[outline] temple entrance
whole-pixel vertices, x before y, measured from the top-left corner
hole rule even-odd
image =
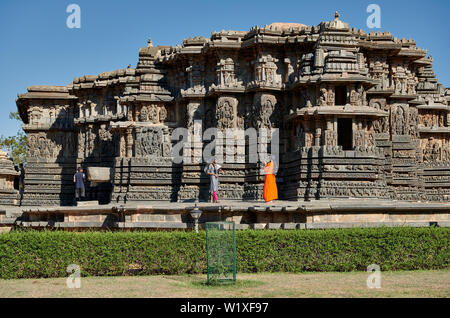
[[[347,91],[346,86],[336,86],[335,89],[335,105],[345,105],[347,102]]]
[[[352,119],[350,118],[339,118],[338,121],[338,145],[342,146],[343,150],[352,150],[353,148],[352,141],[353,137],[352,130]]]

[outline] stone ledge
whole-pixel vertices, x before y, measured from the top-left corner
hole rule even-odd
[[[427,227],[431,226],[436,225],[436,222],[332,222],[328,223],[322,222],[315,223],[306,223],[306,229],[317,229],[340,228],[361,228],[382,227]]]
[[[116,223],[118,228],[151,228],[172,229],[185,229],[193,226],[187,223],[175,222],[118,222]]]
[[[450,222],[442,221],[438,222],[332,222],[328,223],[324,222],[306,223],[264,223],[242,224],[236,224],[236,230],[255,229],[263,230],[268,229],[302,230],[307,229],[325,229],[348,228],[364,228],[387,227],[427,227],[431,226],[450,227]],[[17,226],[41,228],[43,227],[66,228],[105,228],[128,229],[132,228],[153,229],[193,229],[193,223],[171,222],[84,222],[55,222],[51,221],[23,222],[14,222]],[[205,228],[204,224],[199,224],[199,228]],[[14,221],[8,224],[13,225]],[[0,226],[5,225],[3,222]]]
[[[14,225],[16,223],[17,219],[18,218],[12,217],[0,217],[0,225]]]
[[[97,201],[78,201],[76,206],[79,207],[97,207],[99,206],[99,202]]]
[[[250,224],[236,224],[235,227],[236,230],[244,230],[252,228],[250,226]]]
[[[0,233],[6,233],[11,231],[12,229],[12,227],[10,226],[0,226]]]

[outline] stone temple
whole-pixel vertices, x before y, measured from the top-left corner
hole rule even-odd
[[[192,163],[174,163],[172,159],[172,131],[179,126],[194,130],[194,122],[201,121],[201,128],[279,128],[280,168],[277,177],[280,200],[305,201],[360,198],[406,201],[450,201],[450,91],[438,83],[432,68],[433,59],[412,40],[399,39],[386,32],[366,32],[349,27],[336,12],[334,20],[313,27],[297,23],[277,23],[244,31],[213,32],[210,38],[197,37],[185,39],[181,46],[153,46],[150,39],[147,46],[140,49],[137,66],[99,74],[79,77],[66,86],[30,86],[27,93],[18,96],[17,105],[28,140],[28,156],[22,205],[72,205],[74,198],[73,174],[78,167],[110,167],[111,182],[88,184],[88,197],[107,204],[153,201],[180,202],[208,199],[209,177],[203,172],[204,164],[201,160],[201,147],[192,147]],[[220,187],[221,200],[262,200],[264,176],[261,172],[262,163],[238,162],[223,164]]]

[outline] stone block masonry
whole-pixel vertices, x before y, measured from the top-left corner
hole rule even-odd
[[[293,230],[339,228],[392,226],[417,227],[438,226],[449,227],[450,203],[436,203],[396,202],[377,199],[331,200],[324,199],[318,201],[306,202],[278,201],[272,205],[267,205],[261,202],[247,202],[225,201],[218,205],[210,203],[197,203],[202,213],[199,220],[200,228],[204,227],[204,222],[223,221],[235,221],[237,230],[252,229],[278,229]],[[98,229],[119,230],[187,230],[193,228],[194,223],[189,213],[193,207],[193,203],[174,203],[158,201],[160,202],[149,202],[95,206],[63,207],[23,207],[20,212],[6,217],[0,212],[0,226],[19,228],[78,230]]]
[[[204,163],[198,161],[206,143],[189,147],[191,163],[174,163],[172,151],[175,141],[170,138],[175,128],[184,127],[191,135],[198,128],[202,133],[209,128],[226,129],[279,128],[280,169],[277,175],[280,199],[292,201],[367,198],[406,201],[450,201],[450,93],[439,83],[432,69],[433,59],[412,40],[399,39],[386,32],[366,32],[349,27],[337,14],[333,19],[311,27],[297,23],[277,23],[244,31],[222,31],[212,33],[209,38],[197,37],[185,39],[180,46],[153,46],[151,41],[140,50],[136,67],[78,77],[66,86],[30,86],[27,93],[18,96],[17,105],[28,140],[28,163],[25,176],[25,188],[22,205],[73,205],[74,188],[72,177],[77,167],[111,169],[111,182],[95,183],[88,182],[86,191],[89,200],[98,200],[102,203],[124,204],[152,201],[179,202],[208,199],[209,179],[203,171]],[[242,141],[227,153],[235,162],[224,162],[219,191],[222,200],[252,201],[261,199],[264,180],[260,163],[248,162],[252,146]],[[285,221],[266,221],[274,228]],[[343,216],[339,222],[348,222]]]

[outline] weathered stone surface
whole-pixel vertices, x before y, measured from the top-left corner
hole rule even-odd
[[[399,39],[386,32],[368,33],[351,28],[336,15],[333,20],[312,27],[297,23],[274,23],[265,27],[255,27],[248,31],[215,31],[210,38],[197,37],[184,40],[180,47],[153,47],[152,42],[139,50],[139,59],[136,67],[76,78],[68,86],[31,86],[27,93],[19,95],[17,104],[28,138],[29,154],[22,205],[72,205],[74,190],[72,177],[78,167],[112,169],[112,184],[107,181],[106,172],[90,180],[106,182],[92,184],[89,180],[86,190],[89,200],[118,203],[157,201],[209,201],[209,178],[203,171],[202,150],[209,142],[205,141],[191,145],[185,155],[191,162],[175,163],[172,159],[172,150],[176,142],[172,137],[175,127],[185,127],[191,133],[214,127],[221,129],[279,128],[280,169],[277,174],[280,200],[297,200],[367,198],[392,199],[403,201],[450,201],[450,131],[449,92],[438,83],[432,68],[433,60],[411,40]],[[264,180],[260,162],[248,162],[255,142],[245,142],[245,138],[238,138],[236,145],[223,151],[235,160],[223,163],[219,191],[222,200],[261,200]],[[217,138],[217,148],[223,144],[223,138]],[[266,223],[285,223],[281,218]],[[265,211],[265,207],[255,207],[255,211]],[[259,141],[271,138],[258,136]],[[280,212],[272,208],[269,213]]]
[[[225,221],[234,221],[237,229],[312,229],[362,227],[395,226],[413,226],[418,227],[436,226],[449,227],[450,203],[423,203],[383,201],[376,199],[370,200],[324,200],[308,202],[299,202],[296,207],[290,201],[279,201],[271,207],[281,208],[281,212],[256,211],[255,207],[258,203],[247,202],[225,201],[219,207],[209,203],[200,203],[198,206],[203,213],[199,221],[201,228],[206,222]],[[189,213],[193,208],[191,203],[181,203],[153,202],[152,206],[135,204],[76,207],[50,207],[22,208],[22,215],[17,212],[0,211],[0,226],[12,226],[62,228],[99,228],[122,229],[140,228],[145,229],[190,229],[193,225],[193,221]]]
[[[98,183],[111,181],[111,168],[107,167],[88,167],[87,170],[87,176],[89,181]]]
[[[78,201],[77,204],[78,207],[95,206],[98,206],[99,205],[98,201]]]
[[[0,206],[14,206],[19,204],[19,195],[18,190],[14,190],[14,180],[20,173],[14,169],[14,165],[12,161],[8,157],[7,153],[0,150]]]

